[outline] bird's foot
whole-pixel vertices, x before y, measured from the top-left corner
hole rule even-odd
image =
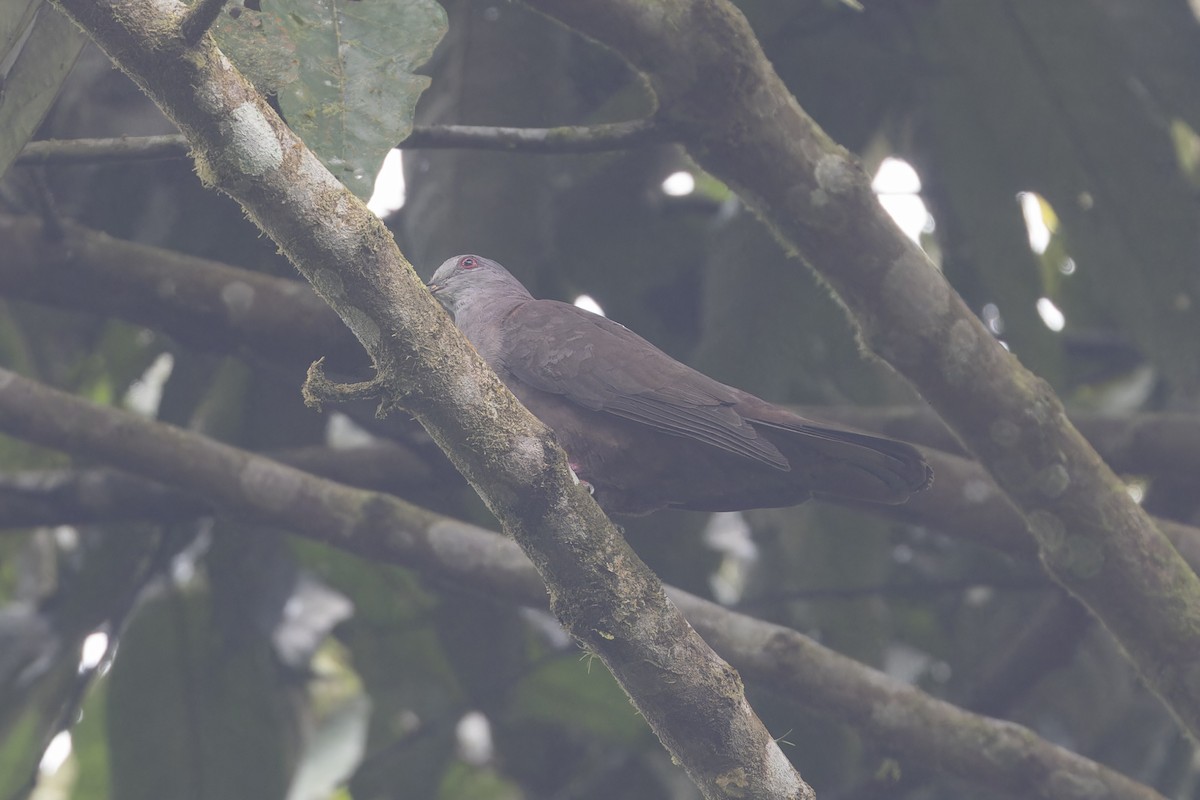
[[[569,467],[576,484],[582,485],[588,492],[591,496],[595,494],[595,488],[591,483],[581,478],[578,473],[579,468],[577,464],[569,461]]]

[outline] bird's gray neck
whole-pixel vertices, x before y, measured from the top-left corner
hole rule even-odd
[[[452,314],[457,326],[489,365],[496,367],[496,356],[502,346],[502,324],[505,318],[519,306],[532,300],[532,296],[523,291],[506,291],[502,292],[467,292],[456,298]]]

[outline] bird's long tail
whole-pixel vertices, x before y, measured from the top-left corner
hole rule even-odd
[[[933,479],[933,471],[914,447],[905,443],[856,432],[824,427],[810,423],[794,424],[754,420],[755,425],[762,425],[787,434],[770,437],[794,466],[808,472],[808,483],[814,495],[849,500],[888,504],[903,503],[913,494],[929,486]]]

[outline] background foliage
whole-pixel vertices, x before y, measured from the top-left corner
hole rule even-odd
[[[206,797],[684,798],[695,794],[602,668],[592,668],[546,616],[262,529],[193,512],[75,526],[8,527],[0,544],[0,797],[22,796],[51,735],[72,722],[73,758],[41,787],[79,798]],[[924,0],[866,3],[862,13],[836,2],[740,2],[778,72],[820,125],[874,168],[890,155],[914,164],[933,221],[922,239],[957,289],[1016,354],[1077,411],[1194,413],[1200,376],[1196,193],[1200,90],[1200,30],[1187,2]],[[730,519],[671,512],[625,523],[627,536],[665,581],[786,625],[948,699],[1020,723],[1177,798],[1195,795],[1194,749],[1101,631],[1029,561],[973,546],[954,525],[913,524],[817,504]],[[389,220],[402,249],[427,276],[446,256],[475,251],[499,259],[541,297],[593,296],[608,314],[705,372],[779,402],[824,406],[891,406],[920,402],[888,369],[862,358],[842,310],[723,186],[697,172],[676,147],[663,144],[584,156],[406,148],[407,203]],[[141,311],[95,313],[83,299],[35,302],[15,286],[0,303],[0,364],[100,403],[131,406],[246,449],[273,452],[361,442],[347,418],[406,448],[412,469],[371,479],[441,512],[490,525],[482,506],[417,427],[354,407],[333,419],[304,408],[298,390],[307,362],[326,354],[238,347],[205,329],[149,324]],[[449,30],[423,72],[432,80],[416,107],[416,123],[535,127],[631,120],[651,111],[645,89],[613,54],[519,5],[448,1]],[[3,213],[72,219],[115,236],[288,278],[294,274],[231,202],[204,189],[184,160],[9,169],[0,196]],[[873,797],[883,775],[904,775],[888,796],[961,797],[961,784],[895,762],[834,719],[814,717],[768,687],[748,685],[751,701],[821,796]],[[171,131],[152,105],[94,49],[86,48],[37,138],[140,135]],[[1156,515],[1196,523],[1195,479],[1165,458],[1128,477]],[[4,486],[92,465],[4,438],[0,442]],[[94,676],[78,676],[81,643],[96,629],[121,642]],[[349,91],[304,109],[279,100],[294,127],[311,114],[344,113]],[[345,62],[348,86],[387,74],[378,62]],[[667,195],[662,181],[680,170],[696,175],[695,192]],[[1048,222],[1048,241],[1034,250],[1022,205]],[[1064,315],[1060,331],[1046,324],[1048,302]],[[339,366],[365,375],[351,355]]]

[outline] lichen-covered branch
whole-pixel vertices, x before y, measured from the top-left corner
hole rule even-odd
[[[306,284],[138,243],[125,241],[64,221],[61,239],[46,238],[39,219],[29,216],[16,217],[0,214],[0,239],[6,256],[0,264],[0,294],[82,312],[115,317],[161,331],[195,351],[226,353],[250,351],[270,362],[304,370],[318,353],[345,370],[365,368],[370,364],[360,345],[341,320]]]
[[[1200,736],[1200,581],[1070,422],[1054,392],[1001,347],[917,246],[904,236],[880,206],[860,165],[807,115],[772,68],[742,12],[725,0],[527,0],[528,4],[614,49],[641,72],[656,93],[660,120],[676,133],[699,165],[728,184],[767,222],[788,249],[801,255],[837,293],[858,324],[866,344],[909,379],[995,478],[1021,514],[1048,571],[1087,605],[1120,642],[1146,681],[1194,736]]]

